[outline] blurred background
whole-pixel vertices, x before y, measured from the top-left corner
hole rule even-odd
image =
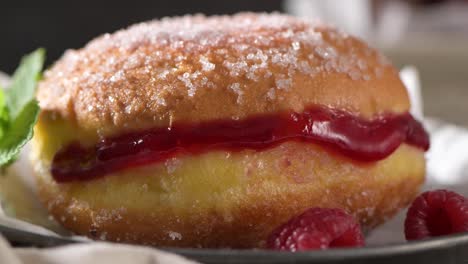
[[[49,65],[54,61],[68,48],[79,48],[94,37],[106,32],[111,32],[137,22],[165,16],[181,15],[189,13],[222,14],[229,14],[241,11],[280,11],[304,17],[318,17],[364,39],[384,52],[400,68],[405,65],[415,65],[419,71],[422,82],[422,90],[426,115],[439,118],[461,125],[468,126],[468,0],[414,0],[410,1],[388,0],[355,0],[351,1],[333,0],[246,0],[227,1],[215,0],[184,1],[180,0],[162,1],[115,1],[109,6],[94,1],[63,1],[48,8],[42,3],[25,7],[2,6],[0,18],[0,71],[11,74],[21,56],[41,46],[47,48]]]

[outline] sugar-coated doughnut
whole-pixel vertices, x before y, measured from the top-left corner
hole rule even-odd
[[[185,16],[145,22],[95,39],[81,49],[68,51],[45,73],[36,95],[42,109],[33,140],[32,160],[40,189],[40,196],[54,218],[70,231],[96,239],[162,246],[187,247],[224,247],[243,248],[262,247],[268,235],[274,228],[310,207],[342,208],[357,218],[363,227],[368,230],[383,222],[409,203],[418,192],[425,173],[424,148],[403,138],[411,129],[393,126],[403,131],[388,155],[374,160],[357,160],[342,148],[347,143],[331,137],[335,141],[293,140],[284,140],[265,148],[247,147],[233,151],[218,142],[199,152],[189,151],[168,155],[162,160],[126,167],[107,171],[101,153],[87,160],[95,145],[113,148],[112,140],[143,131],[177,131],[178,127],[194,126],[227,120],[234,125],[253,118],[289,112],[300,114],[312,107],[345,113],[363,123],[370,121],[385,125],[381,118],[408,115],[410,104],[406,90],[395,69],[383,55],[356,38],[320,22],[308,21],[281,14],[240,13],[232,16]],[[66,164],[79,169],[99,163],[101,176],[84,180],[58,181],[54,169],[62,153],[68,153]],[[149,149],[133,154],[119,153],[125,163]],[[86,152],[71,148],[78,143]],[[385,140],[396,140],[393,133]],[[356,129],[368,129],[355,124]]]

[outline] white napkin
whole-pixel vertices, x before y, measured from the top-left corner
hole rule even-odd
[[[65,263],[70,264],[89,264],[100,263],[125,264],[129,263],[136,264],[146,264],[150,263],[159,264],[191,264],[198,263],[176,255],[147,247],[118,244],[105,243],[101,242],[77,244],[47,249],[21,248],[12,249],[6,241],[0,235],[0,263],[11,264],[61,264]]]

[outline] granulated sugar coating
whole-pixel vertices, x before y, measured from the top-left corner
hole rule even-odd
[[[45,75],[45,79],[40,85],[38,96],[42,109],[58,113],[66,119],[75,120],[82,129],[108,134],[114,133],[117,127],[119,131],[156,126],[166,126],[169,122],[207,120],[218,118],[242,118],[252,114],[290,109],[300,111],[308,104],[321,103],[356,111],[361,108],[363,115],[371,116],[377,112],[406,110],[406,104],[376,103],[378,92],[375,85],[382,76],[392,74],[391,78],[398,78],[384,57],[357,39],[322,23],[308,21],[280,14],[265,14],[241,13],[231,16],[216,16],[208,17],[201,15],[168,18],[137,24],[112,34],[106,34],[95,39],[82,49],[68,51]],[[326,99],[328,95],[304,95],[296,91],[320,83],[327,83],[327,78],[351,79],[358,83],[354,87],[330,88],[330,93],[339,93],[340,99]],[[370,84],[359,84],[368,81],[375,81]],[[396,96],[406,97],[399,91]],[[355,99],[346,100],[347,94]],[[336,89],[349,89],[342,93]],[[375,105],[381,105],[382,109],[376,109]]]

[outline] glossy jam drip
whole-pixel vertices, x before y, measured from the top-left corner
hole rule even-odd
[[[242,120],[220,120],[196,124],[177,124],[170,128],[149,130],[142,132],[128,134],[117,137],[105,139],[92,148],[83,148],[78,143],[74,143],[59,151],[54,158],[52,165],[52,175],[57,182],[65,182],[87,180],[103,176],[107,174],[125,169],[164,161],[169,158],[183,154],[198,154],[214,150],[239,151],[246,149],[259,150],[270,148],[286,141],[314,142],[333,149],[355,160],[369,162],[383,159],[389,155],[404,142],[424,150],[429,149],[429,137],[422,125],[408,113],[396,115],[384,115],[371,120],[363,119],[344,111],[320,107],[312,107],[301,113],[288,112],[258,116]]]

